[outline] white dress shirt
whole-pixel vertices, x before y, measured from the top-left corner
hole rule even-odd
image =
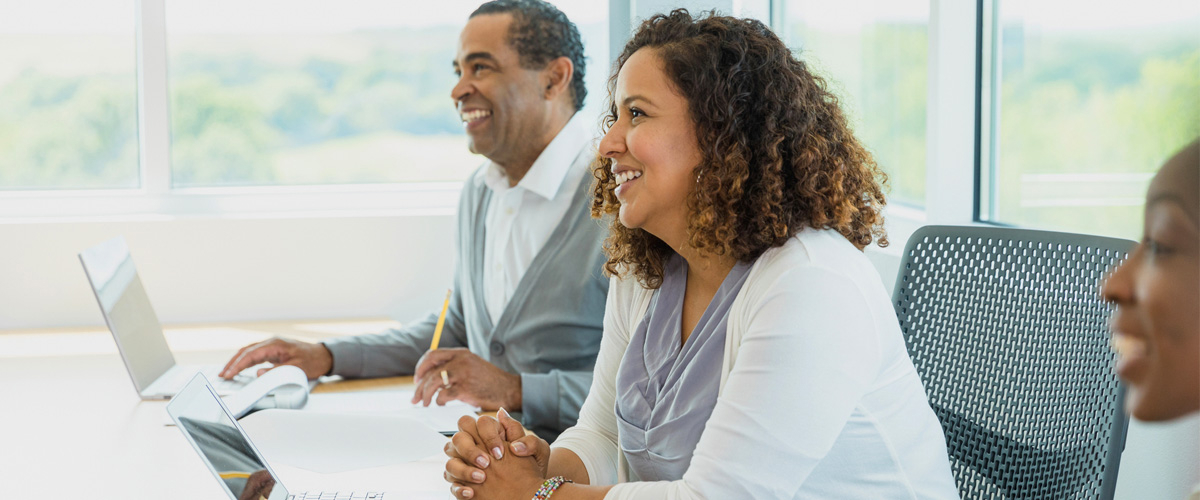
[[[475,181],[484,183],[493,192],[486,214],[483,282],[486,308],[493,324],[498,321],[524,274],[570,207],[574,191],[588,170],[584,168],[570,168],[584,147],[594,150],[594,144],[583,119],[576,113],[537,158],[529,170],[516,186],[510,186],[508,179],[497,165],[490,161],[476,175]]]
[[[615,411],[616,376],[631,334],[645,315],[653,291],[642,288],[633,278],[615,279],[610,286],[601,345],[590,392],[582,407],[577,425],[563,432],[552,447],[570,449],[580,458],[593,485],[615,484],[605,500],[775,499],[780,500],[879,499],[959,499],[951,471],[942,428],[928,403],[919,378],[908,355],[890,300],[875,269],[861,252],[836,231],[806,229],[780,247],[768,250],[755,262],[729,311],[718,399],[680,481],[634,482],[620,445]]]

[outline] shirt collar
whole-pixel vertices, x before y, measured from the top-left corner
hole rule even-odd
[[[580,113],[576,113],[552,140],[537,158],[527,173],[516,186],[536,194],[547,200],[554,200],[581,149],[592,141]],[[486,166],[476,174],[476,182],[482,182],[495,192],[503,191],[509,188],[508,179],[497,165],[489,160]]]

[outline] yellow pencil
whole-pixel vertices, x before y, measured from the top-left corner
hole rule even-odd
[[[448,307],[451,296],[451,290],[448,290],[446,296],[445,301],[437,322],[431,345],[430,350],[436,350],[438,347],[445,320]]]

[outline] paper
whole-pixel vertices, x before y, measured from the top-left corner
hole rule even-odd
[[[457,422],[462,416],[477,417],[478,408],[459,401],[452,401],[443,406],[438,406],[434,402],[428,407],[411,403],[413,390],[401,391],[364,391],[333,393],[311,393],[304,410],[333,413],[384,414],[407,417],[418,421],[438,431],[447,432],[457,431]]]
[[[242,418],[239,422],[269,462],[327,474],[398,464],[418,460],[441,453],[447,439],[432,429],[411,418],[389,415],[342,414],[308,411],[280,410],[263,410]]]
[[[225,398],[225,403],[235,417],[239,419],[252,409],[254,405],[269,393],[275,392],[277,398],[287,398],[302,406],[308,390],[308,382],[306,374],[298,367],[290,365],[280,365],[252,381],[235,393]]]

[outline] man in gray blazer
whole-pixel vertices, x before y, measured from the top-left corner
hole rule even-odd
[[[540,0],[497,0],[478,7],[462,32],[453,66],[460,79],[451,94],[468,135],[470,150],[489,159],[465,184],[459,202],[454,285],[439,349],[429,350],[440,310],[398,329],[313,344],[277,338],[242,348],[221,373],[226,378],[260,362],[297,365],[312,378],[331,374],[351,378],[414,374],[417,385],[413,402],[461,400],[490,411],[502,407],[521,416],[524,426],[550,439],[574,423],[590,385],[600,341],[608,280],[602,275],[604,227],[590,218],[590,161],[596,156],[588,120],[577,115],[585,98],[583,48],[577,28],[558,9]]]

